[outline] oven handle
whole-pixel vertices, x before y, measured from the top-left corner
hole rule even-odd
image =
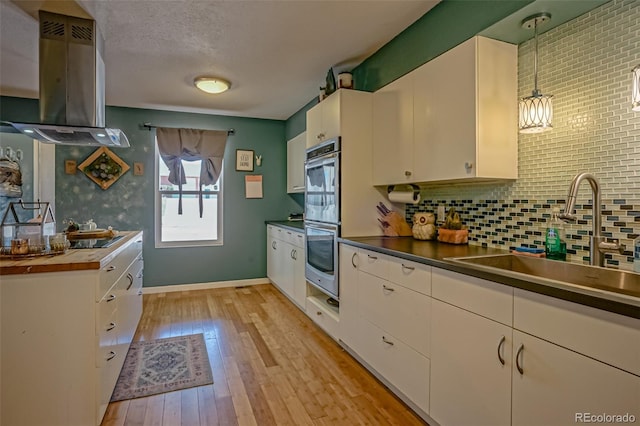
[[[335,232],[337,235],[339,227],[337,224],[331,224],[316,222],[305,222],[304,227],[307,228],[314,228]]]
[[[311,158],[313,159],[308,159],[305,163],[305,170],[315,167],[334,162],[334,159],[338,157],[340,153],[336,152],[337,153],[333,153],[319,157]]]

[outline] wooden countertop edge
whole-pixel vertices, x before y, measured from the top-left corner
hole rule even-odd
[[[98,270],[109,263],[116,256],[138,238],[142,236],[142,231],[123,231],[119,233],[125,236],[122,240],[117,242],[111,247],[105,249],[101,248],[97,249],[81,249],[73,252],[73,254],[86,252],[89,255],[97,255],[85,261],[69,260],[67,254],[55,256],[21,260],[17,260],[21,264],[5,264],[16,261],[6,260],[0,260],[0,276],[36,273],[59,272],[65,272],[89,270]],[[41,263],[45,260],[52,263]]]

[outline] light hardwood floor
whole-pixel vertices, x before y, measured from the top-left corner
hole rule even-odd
[[[191,291],[145,295],[143,315],[134,340],[145,340],[197,333],[204,333],[214,380],[214,384],[149,397],[113,403],[108,406],[102,425],[203,425],[421,425],[426,424],[319,328],[273,286],[266,284],[249,287]]]

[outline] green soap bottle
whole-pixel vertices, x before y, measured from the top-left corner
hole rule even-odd
[[[546,229],[545,238],[545,253],[547,258],[555,260],[566,260],[566,240],[564,226],[564,222],[559,217],[559,208],[555,206],[552,210],[552,217]]]

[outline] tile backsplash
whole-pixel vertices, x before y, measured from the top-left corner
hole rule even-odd
[[[421,192],[423,201],[418,205],[406,205],[407,220],[417,211],[435,212],[437,206],[455,207],[470,230],[470,244],[501,248],[510,248],[519,246],[544,247],[544,232],[554,204],[563,209],[570,183],[576,174],[587,171],[597,177],[601,186],[603,235],[619,239],[627,248],[624,254],[606,254],[607,266],[632,270],[632,241],[640,232],[640,112],[631,111],[631,69],[640,63],[640,0],[613,0],[589,12],[539,35],[538,84],[543,94],[553,94],[554,110],[553,131],[536,134],[520,134],[518,142],[518,180],[507,183],[424,187]],[[589,235],[591,231],[591,191],[587,182],[582,182],[577,201],[578,222],[566,225],[568,258],[572,262],[588,263]],[[518,97],[529,96],[533,87],[533,39],[518,45]]]

